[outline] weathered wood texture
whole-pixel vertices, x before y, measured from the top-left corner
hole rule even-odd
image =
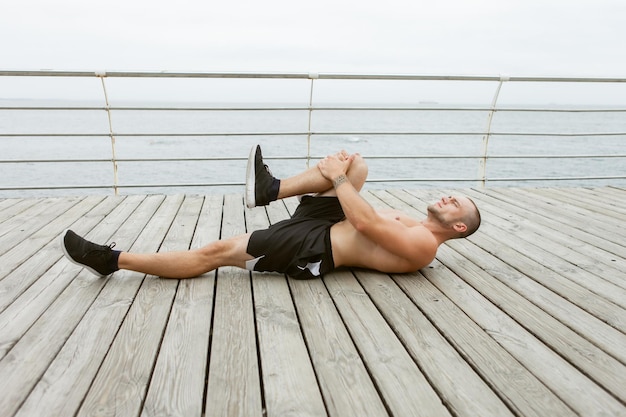
[[[610,187],[545,189],[392,190],[364,192],[364,197],[375,207],[400,209],[421,218],[428,203],[444,193],[468,194],[481,208],[484,225],[470,238],[446,243],[430,266],[412,274],[385,274],[373,271],[341,269],[317,280],[299,281],[277,274],[250,273],[230,266],[189,280],[165,279],[122,270],[102,280],[64,259],[58,236],[68,227],[99,243],[117,242],[118,249],[142,252],[185,250],[269,225],[291,215],[298,201],[292,198],[263,208],[246,209],[241,195],[86,197],[0,200],[0,416],[332,416],[626,416],[626,202],[626,190]]]

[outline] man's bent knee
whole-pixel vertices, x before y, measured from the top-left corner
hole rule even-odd
[[[348,178],[354,187],[358,190],[362,188],[367,178],[368,174],[368,167],[366,162],[363,157],[359,154],[355,154],[353,160],[347,173]]]

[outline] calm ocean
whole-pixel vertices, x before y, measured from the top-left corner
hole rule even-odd
[[[370,188],[466,187],[475,186],[476,182],[445,181],[393,182],[397,178],[430,179],[449,179],[476,178],[479,170],[479,159],[401,159],[396,156],[481,155],[488,114],[484,111],[320,111],[313,112],[312,123],[311,155],[317,157],[342,149],[368,156],[390,156],[382,159],[370,158]],[[112,111],[113,128],[116,135],[116,157],[122,159],[145,158],[206,158],[229,157],[246,158],[253,143],[261,143],[269,165],[276,176],[285,177],[306,168],[305,160],[282,160],[286,156],[306,156],[307,135],[276,135],[276,133],[302,133],[308,130],[308,111],[132,111]],[[494,115],[488,155],[626,155],[626,112],[556,113],[500,111]],[[112,158],[110,137],[24,137],[6,135],[48,133],[85,135],[90,134],[109,135],[107,114],[101,110],[64,111],[25,111],[0,109],[0,139],[3,143],[1,160],[79,159]],[[119,162],[119,184],[242,183],[245,175],[245,162],[241,160],[217,161],[149,162]],[[0,187],[23,186],[54,186],[72,184],[109,185],[113,182],[111,162],[59,163],[0,163]],[[538,159],[489,159],[486,170],[489,178],[595,176],[626,175],[626,158]],[[125,188],[121,193],[207,193],[242,192],[241,186],[218,187],[148,188]],[[587,180],[514,183],[495,181],[490,186],[526,185],[593,186],[610,184],[625,186],[626,180]],[[112,190],[54,190],[0,191],[0,197],[12,197],[108,193]],[[545,136],[540,134],[557,133],[623,133],[615,136]],[[202,133],[237,133],[268,132],[267,136],[201,136]],[[368,135],[367,132],[422,132],[418,135]],[[38,105],[29,101],[5,102],[3,106]],[[503,133],[539,133],[535,136],[499,135]],[[169,136],[176,133],[199,134],[189,137]],[[458,134],[476,132],[470,136]],[[126,135],[141,133],[139,137]]]

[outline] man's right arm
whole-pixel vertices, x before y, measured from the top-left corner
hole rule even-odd
[[[372,241],[378,244],[389,252],[406,260],[412,264],[423,264],[426,260],[430,261],[436,252],[437,243],[431,235],[425,232],[424,228],[415,226],[409,227],[401,222],[381,215],[361,197],[358,191],[354,188],[345,174],[344,165],[341,161],[336,160],[331,156],[317,164],[323,175],[332,182],[347,219],[355,229]]]

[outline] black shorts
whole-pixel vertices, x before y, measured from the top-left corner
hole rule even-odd
[[[255,231],[251,234],[246,252],[254,257],[254,261],[249,261],[247,268],[256,271],[269,271],[285,273],[294,278],[301,279],[306,279],[318,277],[334,269],[330,236],[330,229],[332,225],[342,220],[345,216],[337,197],[319,197],[305,196],[291,218],[275,223],[267,229]]]

